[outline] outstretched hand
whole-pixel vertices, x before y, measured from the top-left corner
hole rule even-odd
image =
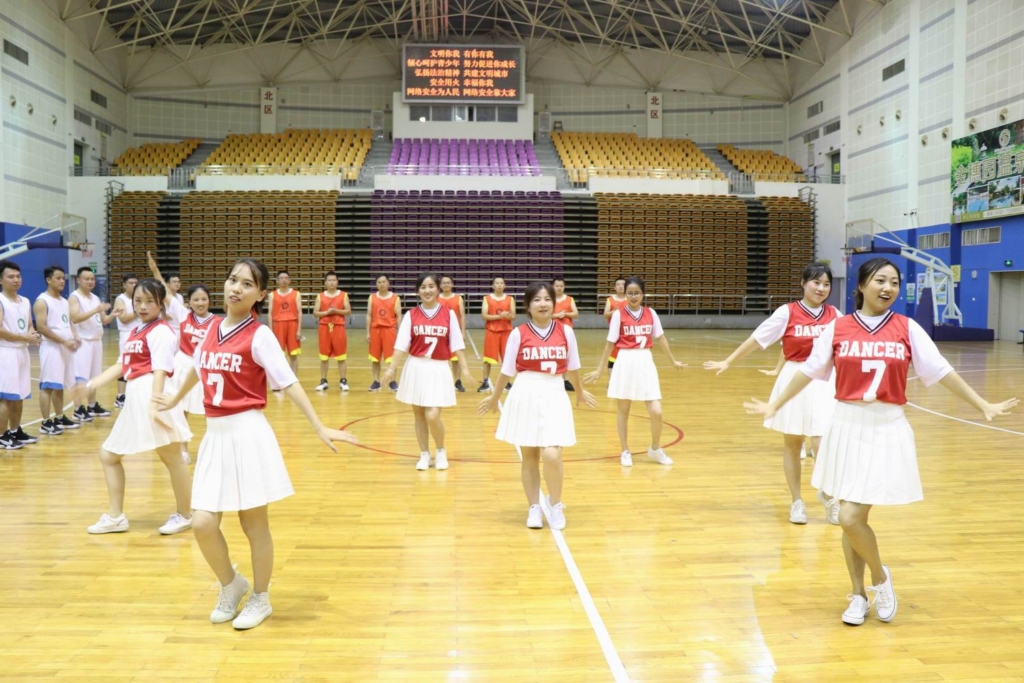
[[[704,370],[717,370],[716,376],[721,374],[730,368],[728,361],[707,361],[703,363]]]
[[[759,400],[755,398],[751,398],[749,402],[744,402],[743,406],[748,414],[757,415],[761,415],[768,419],[773,418],[777,411],[771,404]]]
[[[584,404],[591,408],[596,408],[598,404],[596,397],[591,393],[582,388],[577,395],[577,406]]]
[[[167,393],[152,394],[151,400],[154,405],[157,406],[156,410],[167,410],[173,407],[177,402],[175,399],[175,394]]]
[[[673,363],[674,369],[681,369],[687,367],[687,364],[679,361],[674,360]]]
[[[477,410],[477,414],[481,416],[485,415],[488,413],[498,411],[498,403],[500,399],[500,393],[495,392],[492,396],[484,399],[478,404]]]
[[[991,421],[993,418],[1008,415],[1011,409],[1020,404],[1018,398],[1012,398],[997,404],[990,403],[986,403],[983,413],[987,421]]]
[[[590,384],[595,382],[600,379],[602,375],[602,371],[599,367],[598,369],[587,374],[583,376],[583,380],[584,384]]]
[[[759,372],[765,375],[771,377],[775,377],[779,375],[779,371],[774,368],[770,370],[760,369]]]
[[[333,442],[342,442],[352,444],[358,444],[358,438],[353,434],[344,430],[334,429],[322,426],[316,430],[318,436],[333,452],[337,453],[338,449]]]

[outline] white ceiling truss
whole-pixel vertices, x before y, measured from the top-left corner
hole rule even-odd
[[[216,70],[226,57],[243,52],[252,65],[252,74],[237,85],[336,82],[399,77],[400,51],[404,42],[521,43],[527,47],[528,78],[537,81],[559,81],[649,89],[692,88],[708,93],[784,100],[791,98],[795,71],[817,70],[833,51],[852,36],[857,16],[878,10],[890,0],[51,0],[64,20],[98,57],[115,50],[124,56],[123,87],[130,92],[224,86],[225,80]]]

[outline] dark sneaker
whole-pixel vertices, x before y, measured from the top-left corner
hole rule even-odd
[[[465,388],[462,383],[461,380],[456,380],[454,385],[456,390],[459,392],[463,393],[466,391]]]
[[[125,401],[125,394],[119,394],[116,398],[114,404],[115,408],[123,408]]]
[[[40,431],[43,435],[54,436],[63,434],[63,429],[55,425],[53,420],[46,420],[41,425]]]
[[[349,392],[350,390],[349,383],[348,385],[347,379],[343,378],[340,381],[340,388],[342,392]]]
[[[504,391],[508,391],[512,389],[512,385],[509,381],[509,384],[508,382],[504,388]]]
[[[565,379],[564,384],[565,391],[570,392],[574,392],[574,387],[570,381],[566,380]]]
[[[371,392],[376,392],[380,391],[381,387],[381,385],[378,380],[377,382],[376,380],[370,385],[369,390]]]
[[[491,388],[489,380],[484,380],[481,384],[477,391],[479,393],[483,393],[489,391]]]
[[[18,441],[10,430],[0,435],[0,450],[16,450],[20,449],[24,446]]]
[[[54,423],[58,426],[64,429],[77,429],[81,427],[79,423],[71,421],[67,416],[62,414],[59,418],[54,418]]]
[[[85,405],[80,406],[74,411],[71,419],[75,422],[82,423],[90,422],[94,419],[89,410]]]
[[[111,415],[110,411],[104,408],[96,401],[89,409],[90,414],[96,417],[106,417]]]
[[[13,436],[17,439],[17,441],[24,445],[37,443],[39,439],[26,433],[20,425],[18,429],[11,432]]]
[[[329,387],[328,382],[326,378],[322,378],[319,384],[314,389],[319,392],[327,391]]]
[[[389,389],[395,393],[398,389],[398,383],[395,381],[391,381],[389,384]]]

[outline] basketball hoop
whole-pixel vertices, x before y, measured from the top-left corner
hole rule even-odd
[[[79,247],[84,258],[91,258],[93,255],[94,243],[88,242],[84,242],[79,245]]]

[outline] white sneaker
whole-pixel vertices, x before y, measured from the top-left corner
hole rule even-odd
[[[446,449],[442,448],[436,450],[435,457],[435,470],[444,470],[448,469],[448,461],[446,453]]]
[[[188,451],[181,451],[181,456],[182,462],[186,465],[192,465],[192,460]]]
[[[417,463],[416,468],[419,471],[425,471],[429,469],[431,460],[429,452],[422,452]]]
[[[229,585],[221,587],[217,605],[210,615],[210,622],[217,624],[234,620],[238,612],[238,605],[250,588],[249,582],[241,575],[236,572],[235,577]]]
[[[892,582],[890,570],[887,566],[883,565],[883,570],[887,579],[883,583],[875,586],[868,586],[867,591],[875,596],[873,603],[875,607],[876,615],[881,621],[886,622],[892,621],[896,614],[898,605]]]
[[[851,603],[842,615],[842,621],[847,624],[852,625],[862,625],[866,616],[870,610],[870,605],[867,599],[859,595],[849,595],[848,599]]]
[[[550,521],[549,519],[550,528],[554,530],[563,530],[566,525],[566,520],[564,512],[565,507],[564,503],[560,502],[556,504],[551,504],[550,497],[548,497],[547,500],[550,507]]]
[[[241,613],[232,623],[233,627],[238,630],[244,630],[253,628],[262,623],[265,619],[271,615],[273,611],[269,599],[269,592],[259,593],[254,592],[250,597]]]
[[[839,525],[839,521],[840,501],[835,498],[829,499],[822,490],[817,491],[817,498],[821,504],[825,507],[826,518],[828,522],[833,525]]]
[[[172,535],[190,529],[192,525],[192,517],[186,518],[176,512],[170,516],[167,522],[158,529],[159,533],[163,535]]]
[[[807,523],[806,508],[805,503],[801,500],[797,500],[792,502],[789,519],[791,523],[802,525]]]
[[[93,534],[119,533],[128,531],[129,527],[129,523],[124,513],[114,519],[107,514],[105,512],[98,521],[87,528],[88,533]]]
[[[539,529],[543,528],[543,513],[539,504],[530,505],[526,524],[528,528],[535,529]]]
[[[632,467],[633,465],[632,455],[630,451],[624,450],[620,455],[620,465],[624,467]]]
[[[673,461],[665,452],[662,447],[656,450],[648,448],[648,457],[660,464],[665,465],[672,465]]]

